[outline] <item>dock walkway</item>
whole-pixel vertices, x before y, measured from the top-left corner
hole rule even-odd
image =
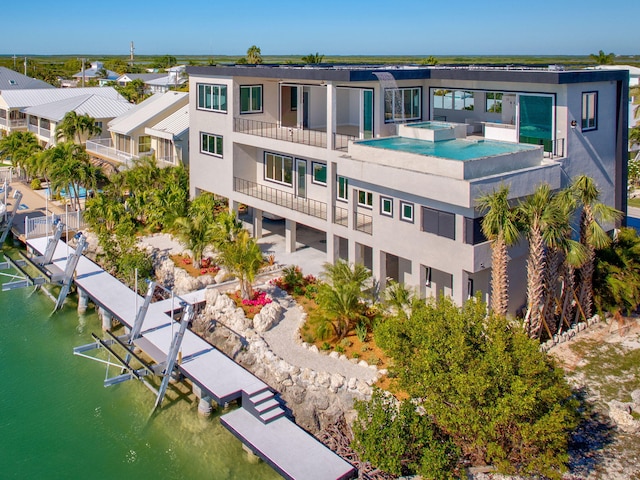
[[[181,373],[204,392],[221,405],[234,400],[241,400],[242,407],[220,417],[221,423],[239,438],[245,445],[287,479],[323,480],[351,478],[356,472],[352,466],[285,416],[284,411],[269,386],[192,332],[187,330],[181,343],[182,360],[178,367]],[[96,305],[104,309],[126,327],[131,328],[137,313],[137,308],[143,304],[144,299],[83,255],[78,264],[74,281],[77,287],[88,295]],[[177,323],[169,316],[173,307],[170,299],[150,304],[141,331],[142,336],[134,343],[158,363],[166,361]],[[59,241],[53,259],[53,264],[61,269],[65,269],[69,249],[65,243]],[[26,244],[40,253],[44,252],[48,238],[42,237],[28,240]],[[190,302],[197,303],[204,300],[202,292],[180,296]]]

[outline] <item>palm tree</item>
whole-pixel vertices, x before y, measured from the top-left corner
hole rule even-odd
[[[314,54],[312,53],[308,55],[301,57],[301,60],[306,64],[321,64],[323,60],[324,56],[317,52]]]
[[[621,218],[622,213],[611,207],[599,202],[600,193],[593,179],[585,175],[580,175],[574,179],[571,187],[578,206],[582,208],[580,223],[580,243],[585,247],[587,255],[586,260],[580,269],[580,287],[579,300],[584,316],[589,319],[592,315],[593,299],[593,276],[595,265],[595,253],[596,249],[604,248],[610,244],[611,240],[599,223],[604,222],[615,222]]]
[[[42,149],[35,135],[31,132],[15,131],[4,137],[0,138],[0,156],[10,159],[12,166],[26,168],[29,158]]]
[[[240,286],[240,290],[242,299],[250,299],[253,297],[252,284],[257,273],[263,262],[263,257],[260,248],[255,239],[251,238],[248,231],[242,230],[237,235],[235,240],[224,245],[219,253],[218,260],[238,279]]]
[[[599,50],[598,54],[589,54],[590,59],[594,61],[597,65],[609,65],[614,64],[615,54],[613,53],[605,54],[603,50]]]
[[[185,246],[188,249],[192,252],[194,265],[195,268],[199,268],[205,249],[213,243],[216,233],[215,225],[211,223],[205,215],[193,215],[195,216],[178,217],[173,224],[177,236]]]
[[[365,321],[369,320],[364,314],[366,307],[364,300],[371,296],[371,272],[363,264],[355,264],[351,265],[345,261],[340,259],[333,264],[325,263],[322,276],[326,281],[319,286],[317,301],[320,307],[327,314],[327,322],[332,327],[335,334],[339,339],[344,338],[358,321]]]
[[[123,203],[113,199],[104,194],[100,194],[95,197],[87,200],[84,218],[95,232],[99,234],[109,232],[113,232],[116,227],[126,215],[126,210]]]
[[[546,290],[545,285],[545,272],[547,268],[547,258],[544,239],[545,233],[549,226],[555,222],[558,215],[553,209],[552,194],[551,189],[548,184],[542,184],[536,190],[533,195],[527,198],[518,205],[518,212],[520,219],[523,223],[523,229],[529,242],[529,252],[527,260],[527,309],[524,321],[525,329],[531,337],[538,338],[543,320],[543,308]]]
[[[262,64],[263,62],[260,48],[255,45],[253,45],[247,50],[246,61],[249,64]]]
[[[503,186],[498,190],[477,199],[478,209],[487,212],[482,222],[482,231],[486,238],[490,241],[492,253],[491,300],[492,309],[496,314],[504,316],[507,314],[509,297],[507,268],[508,264],[507,248],[518,241],[519,235],[514,210],[510,207],[508,199],[509,190],[508,186]]]
[[[421,63],[425,65],[436,65],[439,63],[437,59],[433,56],[426,57],[428,58],[423,59]]]
[[[94,118],[87,114],[83,115],[79,115],[74,110],[66,113],[61,122],[56,127],[56,139],[59,141],[63,140],[68,141],[73,141],[78,144],[82,144],[82,139],[84,135],[90,137],[101,134],[101,128],[97,125]]]

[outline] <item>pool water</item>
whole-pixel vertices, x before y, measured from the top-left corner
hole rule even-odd
[[[434,142],[403,137],[388,137],[377,139],[365,140],[357,143],[361,145],[422,155],[461,161],[470,160],[537,149],[538,147],[534,146],[487,140],[479,140],[453,139]]]

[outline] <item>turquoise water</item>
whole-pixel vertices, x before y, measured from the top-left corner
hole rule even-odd
[[[388,137],[378,139],[364,140],[357,143],[362,145],[423,155],[463,161],[535,149],[535,146],[485,140],[481,141],[475,141],[460,139],[445,140],[434,142],[403,137]]]
[[[419,128],[433,130],[438,130],[449,129],[453,128],[453,125],[443,122],[426,121],[424,122],[415,123],[411,124],[407,124],[406,126],[415,128]]]
[[[0,416],[0,479],[134,479],[138,480],[187,479],[273,479],[280,478],[267,464],[250,462],[239,441],[221,425],[216,417],[205,419],[197,414],[197,404],[189,397],[170,391],[159,413],[150,416],[155,396],[139,382],[131,381],[104,389],[105,366],[72,354],[73,347],[91,342],[90,332],[100,333],[100,323],[94,312],[79,317],[73,303],[51,317],[53,303],[41,293],[32,293],[30,288],[0,293]],[[0,277],[0,283],[7,282],[7,277]]]

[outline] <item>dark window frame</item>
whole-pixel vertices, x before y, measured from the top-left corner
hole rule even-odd
[[[422,223],[421,227],[422,231],[455,241],[456,239],[456,215],[453,213],[429,207],[422,206]]]
[[[228,86],[224,84],[196,83],[196,109],[203,111],[219,113],[228,114]],[[221,92],[224,88],[224,99],[225,97],[224,109],[220,108],[213,108],[213,88],[217,88],[216,87],[220,89]],[[212,99],[212,107],[208,108],[201,105],[201,96],[200,87],[211,87],[212,89],[211,93]],[[223,96],[219,93],[220,98]]]
[[[400,215],[399,217],[401,221],[409,223],[415,223],[415,204],[410,202],[402,201],[400,201]],[[405,209],[405,207],[410,207],[411,209],[411,218],[409,218],[404,215]]]
[[[223,136],[210,133],[206,132],[200,132],[200,153],[218,158],[223,158],[223,144],[224,146]],[[209,137],[213,137],[215,139],[214,143],[215,149],[215,153],[208,150],[203,150],[203,141],[205,136]],[[218,143],[220,140],[220,152],[218,152]]]
[[[593,131],[598,129],[598,91],[588,91],[586,92],[582,92],[581,101],[581,131]],[[588,105],[588,99],[585,104],[585,100],[591,96],[595,97],[594,98],[593,124],[593,126],[589,126],[589,115],[587,110],[587,115],[585,118],[585,106]],[[588,124],[585,126],[585,122]]]
[[[380,195],[380,213],[381,215],[393,218],[394,203],[392,197],[384,196]],[[388,212],[384,210],[383,206],[385,202],[389,201],[390,207],[390,211]]]
[[[315,184],[325,186],[327,185],[327,164],[325,163],[312,161],[312,183]],[[323,182],[316,179],[316,171],[315,166],[320,166],[324,168],[325,175],[325,181]]]
[[[241,115],[259,114],[264,112],[264,89],[263,84],[252,84],[248,85],[239,85],[239,98],[240,106],[239,111]],[[242,90],[246,88],[250,89],[249,103],[251,107],[252,103],[253,95],[253,88],[260,88],[260,110],[254,110],[253,109],[247,110],[242,110]]]

